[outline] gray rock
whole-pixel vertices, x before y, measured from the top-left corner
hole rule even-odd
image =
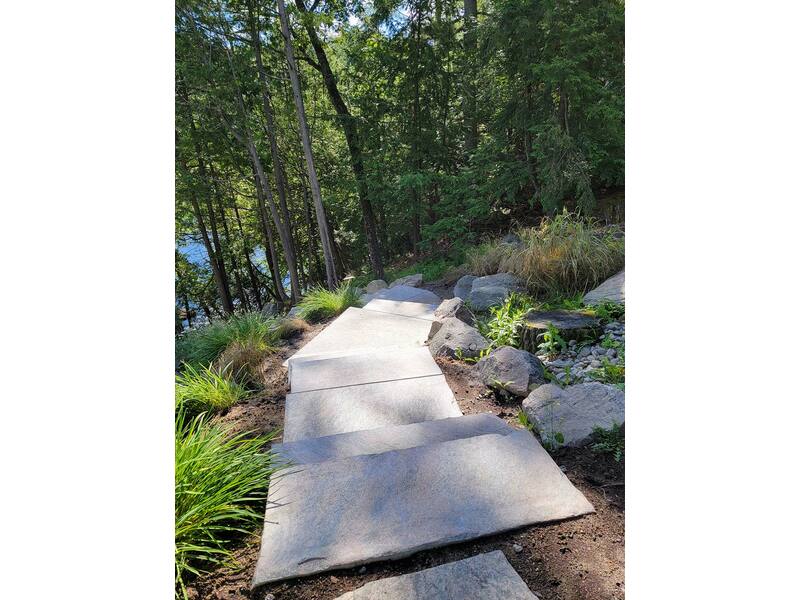
[[[592,347],[590,346],[584,346],[584,347],[580,349],[577,355],[577,359],[580,360],[587,357],[591,355],[592,351]]]
[[[404,557],[425,550],[529,525],[580,516],[595,510],[583,495],[575,488],[533,436],[525,430],[503,435],[491,434],[370,455],[364,455],[291,468],[271,478],[259,557],[252,582],[254,588],[271,582],[379,561]]]
[[[340,596],[337,600],[462,600],[466,599],[485,600],[536,600],[536,596],[532,593],[510,564],[501,551],[497,550],[458,561],[404,575],[382,579],[368,583],[360,588]]]
[[[420,347],[413,349],[375,349],[368,352],[338,356],[311,356],[290,362],[289,378],[291,391],[295,393],[299,392],[365,384],[436,375],[440,375],[441,371],[426,347]]]
[[[405,285],[399,285],[394,287],[380,290],[372,294],[365,294],[360,297],[361,302],[366,304],[373,299],[380,299],[409,302],[418,302],[426,304],[434,304],[438,305],[442,299],[434,293],[428,290]]]
[[[304,439],[292,442],[272,444],[272,448],[279,456],[281,460],[299,465],[317,463],[360,455],[381,453],[389,451],[489,434],[507,435],[515,431],[506,422],[491,414],[474,414],[443,419],[343,433],[329,436]]]
[[[596,288],[585,294],[583,300],[585,305],[591,305],[606,302],[625,303],[625,297],[624,287],[625,281],[625,271],[623,270],[606,280]]]
[[[523,546],[522,546],[519,544],[513,544],[513,546],[512,547],[515,553],[521,553],[523,550]]]
[[[622,424],[624,420],[624,393],[615,386],[594,382],[569,386],[564,388],[551,384],[541,386],[534,390],[523,402],[523,409],[544,440],[552,440],[557,432],[563,435],[565,445],[580,445],[588,439],[594,427],[610,428],[615,422]]]
[[[525,289],[524,285],[520,279],[512,274],[508,273],[499,273],[499,274],[480,277],[473,280],[471,290],[467,300],[470,306],[479,311],[487,310],[490,306],[502,304],[509,295],[513,292],[521,292]]]
[[[437,320],[442,320],[449,317],[453,317],[461,320],[469,325],[474,326],[475,322],[475,318],[471,311],[467,308],[463,299],[459,297],[445,300],[434,310],[434,315]]]
[[[454,288],[453,295],[452,296],[467,300],[471,291],[473,282],[477,277],[473,275],[465,275],[458,279]]]
[[[520,247],[524,246],[523,240],[517,235],[513,233],[509,233],[501,239],[501,243],[507,245],[514,247]]]
[[[436,305],[413,302],[388,300],[375,298],[364,305],[363,309],[409,317],[424,319],[430,321],[434,321],[434,312],[436,309]]]
[[[266,304],[262,309],[262,314],[268,317],[274,316],[278,314],[278,308],[276,304],[271,302]]]
[[[437,375],[287,394],[286,398],[283,442],[291,442],[307,438],[328,436],[355,431],[461,416],[461,412],[443,374]]]
[[[369,282],[365,289],[366,293],[371,294],[378,292],[379,290],[387,288],[388,284],[384,280],[380,279],[376,279]]]
[[[449,317],[442,320],[439,328],[429,341],[429,348],[432,356],[443,356],[456,357],[459,348],[463,357],[477,357],[483,349],[487,348],[490,344],[480,334],[477,329],[468,325],[459,319],[453,317]]]
[[[530,353],[506,345],[495,350],[477,362],[477,369],[483,383],[489,387],[496,388],[501,388],[517,396],[524,396],[528,394],[532,385],[545,383],[544,370],[541,361]]]
[[[425,320],[350,307],[297,352],[288,359],[287,366],[298,358],[315,355],[328,355],[332,356],[393,347],[416,347],[424,345],[430,328],[430,322]]]
[[[288,311],[287,316],[289,318],[299,318],[300,307],[298,306],[294,306]]]
[[[392,288],[402,285],[413,287],[418,287],[422,284],[423,280],[423,274],[414,274],[402,277],[401,277],[392,282],[389,287]]]

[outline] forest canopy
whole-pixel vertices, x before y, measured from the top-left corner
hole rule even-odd
[[[624,4],[615,0],[487,0],[353,1],[297,0],[288,4],[252,0],[178,0],[176,7],[176,284],[178,304],[189,316],[195,309],[210,318],[242,309],[295,303],[312,285],[335,286],[347,273],[383,277],[385,266],[402,256],[458,256],[487,234],[566,209],[589,215],[595,211],[599,197],[624,187]]]

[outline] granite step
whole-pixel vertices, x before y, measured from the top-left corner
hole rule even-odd
[[[364,306],[363,309],[379,312],[423,319],[430,321],[435,320],[434,311],[438,308],[438,304],[427,304],[415,302],[380,299],[373,299]]]
[[[381,560],[402,558],[419,551],[489,535],[524,526],[574,517],[594,511],[592,506],[572,484],[529,431],[521,430],[505,435],[489,434],[391,451],[292,467],[271,479],[260,552],[252,583],[254,588],[267,583]]]
[[[336,600],[537,600],[537,596],[533,594],[505,557],[501,550],[482,554],[404,575],[386,578],[370,582],[359,588],[340,596]]]
[[[375,428],[327,436],[273,444],[272,448],[282,461],[296,465],[318,463],[361,455],[376,454],[430,444],[490,434],[507,435],[516,431],[503,420],[491,414],[475,414],[402,425]]]
[[[414,378],[294,393],[286,395],[283,442],[293,442],[301,439],[328,436],[354,431],[454,417],[462,415],[454,396],[442,374]]]
[[[370,351],[333,357],[319,356],[306,357],[290,364],[289,372],[290,389],[293,393],[381,382],[415,378],[442,374],[440,369],[426,347],[422,347],[398,350],[374,349]]]

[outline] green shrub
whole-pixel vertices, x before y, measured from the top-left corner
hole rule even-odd
[[[352,306],[360,306],[360,301],[356,288],[345,282],[333,291],[320,287],[316,287],[309,291],[299,304],[298,316],[309,322],[318,321],[337,316]]]
[[[184,411],[178,412],[175,427],[175,539],[176,595],[186,596],[186,579],[228,559],[233,545],[241,535],[251,533],[263,519],[263,508],[268,489],[269,478],[277,470],[272,453],[263,451],[276,435],[277,431],[250,439],[245,434],[231,435],[225,428],[209,423],[204,414],[189,419]]]
[[[501,272],[511,272],[525,281],[531,294],[551,296],[572,296],[589,290],[620,270],[624,265],[624,240],[614,235],[619,232],[613,228],[607,228],[601,232],[596,221],[565,212],[555,217],[543,219],[538,227],[522,229],[517,232],[524,244],[521,248],[495,241],[483,244],[468,254],[469,272],[478,275],[485,275]]]
[[[495,307],[489,307],[490,317],[484,320],[478,320],[477,326],[479,331],[491,344],[493,348],[507,345],[508,346],[519,347],[520,339],[520,327],[528,310],[536,305],[530,298],[513,292],[502,305]]]
[[[217,321],[207,326],[192,330],[183,336],[177,343],[177,350],[178,358],[183,362],[197,366],[210,364],[218,358],[232,343],[237,342],[255,351],[261,352],[265,355],[273,349],[275,339],[274,328],[276,319],[267,317],[257,311],[238,315],[234,315],[223,321]]]
[[[185,364],[181,372],[176,375],[175,390],[176,408],[184,408],[191,413],[208,412],[218,412],[228,408],[240,400],[251,394],[248,390],[228,376],[231,369],[227,368],[220,371],[210,366],[196,368],[190,364]]]
[[[596,441],[592,446],[592,450],[597,453],[606,454],[611,454],[618,463],[624,455],[625,440],[624,435],[624,426],[614,422],[611,428],[607,429],[596,427],[593,430],[593,436]]]
[[[604,357],[602,363],[603,363],[601,368],[590,371],[589,376],[594,379],[603,383],[612,384],[624,384],[625,378],[625,368],[624,364],[614,365],[608,359]]]

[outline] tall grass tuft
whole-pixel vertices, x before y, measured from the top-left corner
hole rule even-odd
[[[226,409],[251,394],[248,390],[228,376],[229,368],[220,371],[210,366],[197,368],[189,364],[185,364],[181,372],[176,375],[175,390],[176,408],[185,410],[192,413],[209,412],[218,412]]]
[[[352,287],[348,282],[331,291],[321,287],[316,287],[309,291],[298,305],[298,316],[305,320],[310,322],[322,320],[339,315],[351,306],[360,306],[360,300],[356,288]]]
[[[242,536],[253,532],[263,518],[263,507],[268,489],[269,478],[278,469],[272,453],[263,451],[276,435],[277,431],[257,437],[249,437],[245,434],[231,435],[225,428],[209,423],[205,414],[189,418],[184,411],[178,411],[175,427],[175,536],[176,596],[186,597],[186,579],[230,558],[233,544]]]
[[[210,364],[218,358],[231,344],[236,343],[247,347],[254,352],[260,352],[264,356],[273,350],[276,338],[274,332],[275,318],[267,317],[258,312],[250,312],[239,315],[234,315],[223,321],[215,322],[207,326],[190,331],[178,341],[177,346],[178,358],[184,362],[197,366]]]
[[[517,232],[524,244],[521,248],[495,241],[483,244],[468,254],[468,265],[472,274],[485,275],[501,272],[510,272],[525,280],[530,292],[537,295],[555,297],[571,296],[588,291],[624,267],[624,240],[616,228],[607,228],[601,231],[596,221],[565,212],[553,218],[544,218],[538,227],[521,229]]]

